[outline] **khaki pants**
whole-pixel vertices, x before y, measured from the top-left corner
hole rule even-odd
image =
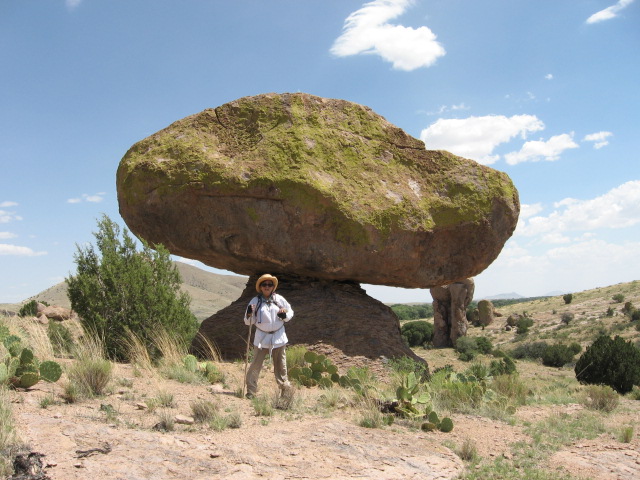
[[[266,356],[269,352],[269,348],[258,348],[254,346],[253,354],[253,359],[248,369],[246,381],[247,383],[247,393],[254,395],[257,393],[259,376]],[[287,377],[286,354],[285,346],[272,349],[272,357],[274,368],[275,378],[278,386],[282,389],[290,385]]]

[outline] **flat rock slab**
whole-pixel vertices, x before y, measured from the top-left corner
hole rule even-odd
[[[259,272],[286,273],[327,280],[346,281],[412,288],[429,288],[472,277],[484,270],[497,256],[516,226],[519,210],[518,192],[506,174],[444,151],[428,151],[423,144],[366,107],[343,100],[327,99],[301,93],[297,94],[267,94],[243,98],[185,118],[133,145],[121,161],[116,175],[120,213],[133,233],[152,243],[162,243],[171,253],[200,261],[208,265],[248,276]]]

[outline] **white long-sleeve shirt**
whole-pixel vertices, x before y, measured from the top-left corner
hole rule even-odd
[[[285,298],[274,292],[268,300],[260,295],[255,297],[250,301],[249,305],[254,305],[254,311],[253,315],[245,315],[244,322],[247,325],[254,324],[256,328],[253,345],[259,348],[268,348],[271,350],[285,345],[289,342],[285,331],[284,324],[292,318],[294,313],[290,305]],[[286,315],[285,319],[281,319],[277,315],[281,308],[286,309]]]

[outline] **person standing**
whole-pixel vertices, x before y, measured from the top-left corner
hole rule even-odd
[[[256,290],[258,294],[248,304],[244,320],[245,325],[255,325],[256,329],[253,343],[254,347],[253,359],[246,375],[247,392],[245,397],[252,398],[257,394],[259,376],[266,355],[270,354],[273,360],[275,379],[281,391],[289,387],[286,362],[286,345],[288,341],[284,324],[292,319],[294,313],[290,305],[285,298],[275,292],[278,285],[278,278],[269,274],[264,274],[256,281]]]

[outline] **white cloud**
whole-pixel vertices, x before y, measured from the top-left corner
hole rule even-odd
[[[422,67],[429,67],[440,57],[446,54],[441,44],[436,41],[436,36],[429,28],[422,26],[417,29],[400,25],[388,24],[390,20],[399,16],[412,4],[414,0],[375,0],[365,4],[362,8],[349,15],[345,22],[342,35],[336,39],[330,50],[332,54],[340,57],[361,54],[375,54],[392,63],[395,69],[409,71]]]
[[[529,141],[524,144],[519,152],[512,152],[505,155],[506,162],[510,165],[526,162],[535,162],[543,160],[548,161],[555,161],[559,159],[561,153],[567,149],[578,148],[578,146],[573,140],[573,133],[557,135],[552,137],[547,141]]]
[[[507,292],[515,292],[527,296],[545,295],[552,291],[575,292],[600,286],[606,286],[638,279],[637,267],[640,263],[640,242],[628,242],[617,244],[595,239],[587,239],[571,243],[567,243],[538,253],[534,253],[519,245],[511,238],[498,258],[487,270],[475,278],[476,292],[485,292],[489,295]]]
[[[618,13],[632,3],[635,0],[620,0],[612,6],[610,6],[591,15],[586,21],[587,24],[591,24],[596,23],[607,20],[617,17]]]
[[[82,0],[65,0],[66,5],[69,9],[73,9],[80,5],[82,2]]]
[[[22,220],[22,217],[15,215],[15,212],[11,212],[2,210],[0,210],[0,223],[8,223],[15,220]]]
[[[17,237],[17,235],[13,233],[9,232],[0,232],[0,239],[8,239]]]
[[[15,206],[18,206],[18,203],[11,201],[4,201],[0,203],[0,208],[7,208]]]
[[[22,246],[18,246],[9,244],[0,244],[0,255],[23,256],[37,256],[46,255],[48,252],[35,252],[30,248]]]
[[[516,235],[528,236],[569,231],[586,231],[603,228],[613,229],[630,227],[640,223],[640,180],[633,180],[625,183],[596,198],[587,200],[580,200],[568,198],[554,204],[556,209],[548,216],[533,216],[526,221],[518,224]]]
[[[525,139],[528,132],[534,132],[544,129],[544,124],[534,115],[517,115],[509,117],[494,115],[479,117],[470,117],[463,119],[440,119],[422,131],[420,137],[425,143],[427,149],[434,150],[438,149],[447,150],[457,155],[472,159],[484,164],[492,164],[500,158],[492,153],[498,145],[509,141],[518,135]]]
[[[101,192],[93,195],[86,194],[82,194],[82,197],[71,198],[67,200],[67,203],[75,204],[80,203],[84,201],[93,203],[97,203],[102,202],[104,198],[105,192]]]
[[[553,79],[553,75],[549,73],[550,74],[545,75],[545,79],[550,80],[552,80]]]
[[[609,144],[608,137],[613,135],[613,132],[604,131],[599,132],[587,135],[583,139],[583,141],[589,141],[594,142],[594,148],[599,149]]]
[[[521,205],[519,218],[524,219],[532,217],[544,209],[540,203],[534,204],[523,204]]]

